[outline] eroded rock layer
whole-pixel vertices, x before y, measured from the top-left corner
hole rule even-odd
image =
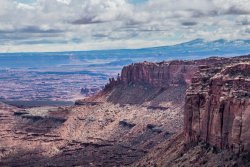
[[[231,149],[237,152],[250,151],[250,97],[250,61],[227,64],[220,66],[210,66],[212,67],[204,66],[200,67],[200,72],[196,74],[192,80],[192,83],[186,94],[184,118],[185,134],[187,144],[196,143],[200,141],[204,141],[218,148],[227,149]]]
[[[138,83],[149,84],[156,87],[158,86],[163,87],[167,87],[173,85],[183,84],[191,82],[190,81],[191,77],[196,70],[197,66],[196,67],[195,62],[181,61],[171,61],[173,62],[152,63],[147,62],[141,63],[136,63],[132,65],[124,67],[122,71],[121,79],[123,82],[128,84],[132,82],[134,83]]]
[[[0,166],[105,166],[197,166],[232,166],[236,164],[240,166],[250,166],[249,153],[242,156],[246,163],[226,150],[218,154],[206,144],[199,144],[186,151],[185,144],[196,143],[201,140],[221,148],[231,147],[235,150],[249,150],[249,100],[249,66],[250,56],[231,58],[214,58],[192,61],[177,61],[157,63],[148,63],[148,62],[133,64],[124,68],[118,79],[111,79],[105,89],[97,95],[87,99],[77,101],[75,106],[67,107],[43,107],[24,109],[9,106],[4,104],[0,104]],[[182,134],[183,124],[183,117],[184,103],[185,105],[185,132]],[[187,92],[186,103],[185,103],[185,92],[190,83],[191,85]]]
[[[165,87],[182,85],[186,84],[189,85],[193,76],[197,72],[200,65],[210,65],[219,66],[230,63],[249,60],[249,56],[242,56],[240,57],[226,58],[214,57],[205,59],[197,60],[183,61],[185,60],[173,61],[169,61],[157,63],[147,62],[139,63],[135,63],[131,65],[125,66],[122,70],[120,80],[124,83],[128,84],[133,83],[137,83],[148,84],[155,87]]]

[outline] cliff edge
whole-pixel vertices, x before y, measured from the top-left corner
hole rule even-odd
[[[199,60],[185,61],[174,61],[155,63],[144,62],[132,64],[123,68],[121,75],[117,79],[111,78],[109,84],[98,94],[86,99],[77,101],[75,106],[63,107],[43,107],[22,109],[0,104],[0,166],[107,166],[135,166],[139,167],[186,166],[192,166],[196,167],[203,166],[211,167],[218,166],[233,166],[250,167],[250,127],[248,122],[250,121],[249,95],[250,89],[250,55],[238,57],[228,58],[220,58],[216,57]]]
[[[185,118],[185,135],[187,143],[196,143],[200,141],[204,141],[218,148],[225,149],[230,149],[236,152],[250,151],[250,123],[249,125],[250,117],[250,65],[249,61],[244,63],[239,63],[233,64],[223,67],[201,67],[199,73],[196,74],[192,80],[192,84],[187,91],[186,95],[184,116]]]

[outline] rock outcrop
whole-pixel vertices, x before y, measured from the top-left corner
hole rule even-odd
[[[184,117],[184,130],[186,143],[191,144],[198,143],[200,140],[218,148],[225,149],[231,149],[236,152],[250,151],[250,97],[250,60],[242,62],[240,61],[237,63],[227,64],[220,66],[201,66],[199,71],[192,80],[192,83],[186,94]]]
[[[250,56],[230,58],[213,58],[191,61],[176,61],[157,63],[150,63],[146,62],[133,64],[124,68],[121,75],[117,79],[111,78],[109,84],[98,94],[83,100],[76,101],[75,106],[65,107],[41,107],[21,109],[0,103],[0,166],[134,166],[138,167],[147,166],[234,166],[250,167],[250,144],[250,107]],[[216,148],[210,147],[206,143],[219,148],[231,148],[237,152],[248,151],[236,156],[233,152],[226,150],[218,152]],[[184,146],[200,143],[190,149]],[[183,123],[183,111],[185,107],[185,123]],[[187,97],[184,96],[187,89]]]
[[[191,79],[199,69],[199,66],[210,66],[219,67],[224,64],[237,63],[241,61],[244,62],[249,60],[249,56],[241,56],[239,57],[225,58],[217,57],[213,57],[205,59],[197,60],[185,60],[165,61],[157,63],[149,62],[136,63],[126,66],[122,70],[121,75],[122,76],[118,75],[117,79],[113,78],[110,79],[109,83],[105,86],[104,90],[99,93],[94,97],[85,100],[89,100],[91,101],[99,99],[103,100],[102,96],[110,102],[117,104],[142,104],[150,101],[150,105],[149,103],[148,106],[160,108],[165,108],[170,106],[162,103],[171,102],[177,103],[180,107],[184,102],[185,96],[185,92],[187,88],[191,83]]]
[[[149,85],[153,87],[158,87],[165,88],[173,86],[177,87],[181,85],[191,85],[191,80],[194,75],[199,69],[198,67],[202,65],[207,66],[207,65],[212,66],[210,65],[217,66],[221,66],[224,64],[236,63],[240,61],[245,61],[249,60],[249,56],[241,56],[239,57],[226,58],[218,57],[213,57],[205,59],[195,60],[183,60],[165,61],[157,63],[150,62],[134,63],[130,65],[126,66],[122,69],[121,75],[120,77],[119,73],[117,79],[111,78],[106,86],[106,89],[109,88],[109,90],[118,85],[122,83],[127,85],[136,83],[138,84]]]
[[[121,78],[122,82],[127,83],[125,84],[133,83],[137,83],[148,84],[155,87],[160,87],[177,86],[180,84],[185,84],[190,83],[191,78],[194,72],[196,72],[197,68],[195,61],[172,61],[170,62],[153,63],[147,62],[141,63],[137,63],[124,67],[122,71]]]

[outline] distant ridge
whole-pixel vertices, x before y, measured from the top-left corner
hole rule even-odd
[[[144,53],[146,52],[147,54],[152,53],[156,53],[163,54],[162,52],[166,52],[164,54],[175,54],[179,55],[188,53],[192,53],[196,55],[218,55],[222,56],[225,54],[241,55],[250,53],[250,40],[236,39],[238,40],[230,40],[220,39],[212,41],[207,41],[203,39],[199,38],[193,40],[174,45],[150,47],[146,48],[128,49],[120,49],[100,50],[78,51],[73,51],[51,52],[32,52],[0,53],[0,57],[3,54],[18,54],[22,53],[29,54],[35,54],[44,53],[49,54],[62,53],[66,54],[75,53],[108,53]]]

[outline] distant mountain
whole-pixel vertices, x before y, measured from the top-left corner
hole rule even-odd
[[[207,41],[200,39],[195,40],[171,46],[166,46],[136,49],[104,50],[95,51],[59,52],[21,53],[0,53],[0,85],[1,89],[0,98],[19,100],[48,100],[52,98],[59,100],[72,99],[79,94],[81,88],[85,88],[87,83],[89,88],[96,87],[100,87],[106,84],[109,77],[116,77],[121,70],[123,66],[137,62],[142,62],[146,61],[151,62],[157,62],[177,59],[182,60],[192,60],[205,58],[213,56],[222,56],[227,57],[241,55],[245,55],[250,53],[250,40],[241,40],[227,41],[222,39],[214,41]]]
[[[13,67],[54,67],[59,66],[63,64],[70,64],[83,66],[87,67],[116,66],[121,66],[135,62],[149,61],[153,61],[153,62],[166,60],[181,59],[187,59],[185,60],[204,58],[214,56],[222,56],[226,57],[233,56],[248,54],[250,53],[250,40],[236,40],[230,41],[222,39],[217,40],[213,41],[206,41],[202,39],[196,39],[191,41],[175,45],[169,46],[164,46],[147,48],[137,49],[128,49],[106,50],[84,51],[51,52],[29,53],[0,53],[0,68]]]
[[[171,46],[165,46],[150,48],[140,49],[137,51],[150,52],[172,56],[177,57],[175,58],[181,57],[185,59],[193,58],[198,57],[196,58],[201,58],[211,56],[232,56],[245,54],[249,54],[250,52],[250,40],[236,40],[230,41],[222,39],[213,41],[206,41],[202,39],[197,39],[191,41]]]
[[[130,59],[134,61],[144,61],[142,60],[151,61],[157,61],[177,59],[196,59],[208,57],[213,56],[222,56],[226,57],[233,56],[248,54],[250,53],[250,40],[231,40],[233,41],[221,39],[213,41],[206,41],[202,39],[196,39],[194,40],[179,44],[170,46],[163,46],[147,48],[135,49],[129,49],[109,50],[89,51],[77,52],[80,54],[90,54],[88,55],[96,54],[104,56],[113,57],[117,57],[126,59]]]

